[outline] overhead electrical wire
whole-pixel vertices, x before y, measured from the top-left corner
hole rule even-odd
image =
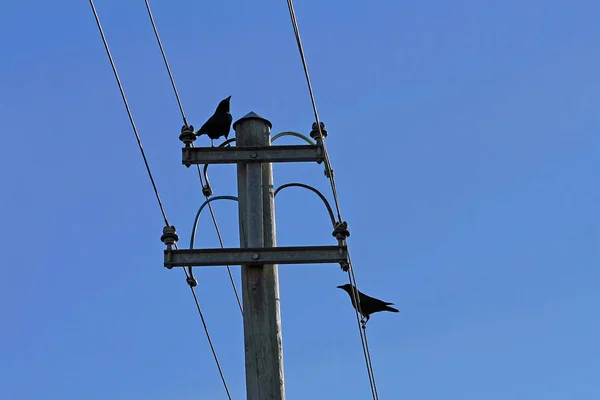
[[[302,63],[314,113],[317,128],[322,139],[321,141],[325,160],[325,166],[331,186],[338,218],[340,223],[343,221],[340,208],[338,195],[333,172],[324,139],[313,90],[309,75],[306,59],[301,39],[293,4],[293,0],[287,0],[288,8],[296,40]],[[364,354],[372,393],[374,400],[378,400],[378,395],[367,338],[365,325],[361,327],[359,314],[362,314],[357,296],[354,290],[352,290],[354,302],[357,306],[355,311]],[[348,258],[349,264],[348,273],[350,284],[358,289],[354,272],[354,268],[351,261],[349,251],[348,252]]]
[[[168,221],[164,207],[160,199],[159,193],[151,172],[151,170],[144,151],[138,131],[136,126],[119,76],[111,53],[97,12],[93,0],[89,0],[90,5],[109,60],[117,83],[131,124],[149,177],[166,226],[171,226]],[[232,399],[219,361],[210,335],[193,285],[189,285],[202,323],[214,358],[227,395],[230,400]],[[186,278],[191,278],[187,271],[183,268]],[[178,248],[176,242],[174,247]]]
[[[156,38],[161,51],[162,57],[169,75],[170,80],[174,91],[183,120],[185,126],[189,126],[188,125],[186,118],[177,88],[174,81],[169,64],[162,45],[154,20],[148,0],[145,0],[146,8],[149,15]]]
[[[168,73],[173,90],[182,116],[183,122],[186,127],[189,126],[186,117],[180,97],[171,71],[166,54],[163,47],[155,22],[150,5],[148,0],[144,0],[149,17],[165,66]],[[240,310],[243,316],[243,309],[240,297],[233,276],[230,265],[227,265],[227,269],[236,299]],[[208,203],[209,209],[215,229],[216,230],[221,248],[224,248],[224,243],[217,221],[213,208],[211,203]],[[201,187],[205,187],[200,169],[200,165],[196,164],[198,174],[200,181]],[[209,196],[205,195],[206,200],[208,200]]]
[[[157,201],[164,221],[167,226],[170,226],[162,202],[145,154],[138,131],[136,126],[127,100],[113,59],[96,11],[93,1],[90,0],[90,4],[96,20],[110,63],[118,85],[120,92],[123,101],[131,124],[145,165],[145,167],[152,185],[155,195]]]
[[[144,151],[139,134],[130,109],[113,59],[96,11],[93,0],[89,0],[97,24],[127,112],[149,177],[151,181],[156,198],[166,225],[170,226]],[[321,139],[323,136],[315,99],[311,83],[292,0],[287,0],[290,15],[305,74],[317,126]],[[378,397],[366,333],[366,328],[361,329],[359,314],[361,312],[356,293],[353,293],[355,302],[358,306],[356,312],[356,316],[367,367],[373,398],[377,400]],[[188,126],[180,97],[178,93],[168,61],[157,30],[148,0],[144,0],[159,47],[181,112],[184,125]],[[324,151],[325,165],[331,186],[338,218],[341,223],[342,219],[336,184],[328,153],[323,140],[322,145]],[[193,296],[222,380],[229,399],[232,399],[204,319],[194,287],[190,285]],[[209,203],[210,213],[222,248],[224,248],[222,237],[212,208]],[[357,288],[356,280],[352,263],[348,254],[350,267],[348,271],[350,283]],[[227,266],[233,287],[241,313],[243,311],[230,267]],[[202,176],[199,165],[197,167],[201,185],[204,187]],[[188,272],[184,269],[187,278],[189,278]]]

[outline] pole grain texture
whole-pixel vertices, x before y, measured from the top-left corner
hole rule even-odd
[[[278,269],[278,265],[261,264],[257,266],[241,265],[243,301],[245,360],[247,400],[284,400],[285,396]],[[276,239],[272,163],[239,163],[237,167],[240,229],[240,247],[276,247]],[[236,146],[243,147],[270,146],[270,122],[255,114],[251,113],[236,122],[233,127],[236,132]]]

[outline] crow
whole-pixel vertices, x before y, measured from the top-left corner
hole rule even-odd
[[[230,113],[230,101],[231,95],[221,101],[217,107],[215,112],[196,133],[197,138],[203,134],[206,134],[211,140],[211,146],[214,147],[213,140],[223,136],[227,140],[230,130],[232,121],[232,117]]]
[[[385,302],[381,300],[371,297],[362,293],[356,289],[353,285],[347,284],[336,287],[342,289],[348,293],[351,299],[352,304],[355,309],[357,309],[356,306],[353,294],[352,294],[351,290],[354,289],[356,293],[359,300],[360,306],[360,310],[363,317],[361,320],[364,326],[368,321],[371,314],[382,311],[399,312],[398,310],[392,307],[388,307],[394,303]]]

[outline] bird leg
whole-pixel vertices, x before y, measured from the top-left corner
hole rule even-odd
[[[211,147],[214,147],[214,141],[215,140],[211,139]]]
[[[363,329],[366,329],[366,324],[368,321],[370,317],[368,314],[367,316],[362,318],[361,321],[361,322]]]

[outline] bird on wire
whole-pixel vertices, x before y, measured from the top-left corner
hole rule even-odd
[[[356,292],[360,305],[360,309],[362,317],[361,322],[364,326],[368,321],[371,314],[382,311],[399,312],[398,310],[389,306],[395,304],[393,303],[387,302],[374,298],[362,293],[351,284],[345,284],[337,287],[347,292],[350,296],[353,307],[357,309],[352,291],[353,288]]]
[[[227,141],[230,130],[232,121],[232,117],[230,113],[230,101],[231,95],[221,101],[218,105],[214,113],[196,133],[197,138],[205,133],[211,140],[211,147],[214,147],[213,141],[223,136],[224,136]]]

